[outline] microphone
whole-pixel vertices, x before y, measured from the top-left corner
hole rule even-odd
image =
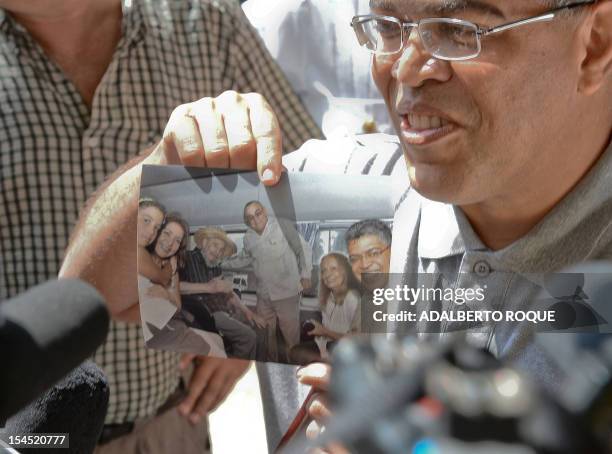
[[[86,361],[68,374],[46,392],[8,419],[4,428],[6,441],[8,435],[65,433],[69,435],[67,443],[69,452],[77,454],[88,454],[93,452],[95,448],[103,427],[109,398],[109,388],[104,372],[91,361]],[[28,453],[48,453],[48,447],[28,448]]]
[[[12,299],[0,303],[0,363],[3,369],[0,375],[0,423],[38,396],[93,354],[96,348],[105,340],[109,325],[109,315],[102,297],[92,286],[75,279],[61,279],[40,285]]]

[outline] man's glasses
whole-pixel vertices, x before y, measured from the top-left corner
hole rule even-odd
[[[354,16],[351,23],[360,45],[376,55],[391,55],[399,52],[404,48],[413,27],[416,27],[421,41],[426,51],[434,57],[443,60],[457,61],[476,58],[481,53],[481,39],[486,36],[536,22],[545,22],[553,20],[560,11],[579,7],[595,3],[596,0],[569,4],[548,11],[539,15],[521,19],[489,28],[485,28],[468,21],[450,18],[425,18],[415,22],[405,22],[391,16],[369,15]]]
[[[386,251],[390,248],[388,246],[384,248],[373,248],[366,251],[362,255],[355,254],[349,256],[349,262],[353,265],[362,261],[364,257],[369,261],[377,259]]]

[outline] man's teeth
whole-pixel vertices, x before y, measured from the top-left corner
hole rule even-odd
[[[422,130],[439,128],[447,125],[449,122],[445,119],[435,116],[426,116],[413,114],[409,114],[408,117],[409,122],[412,129],[417,129]]]

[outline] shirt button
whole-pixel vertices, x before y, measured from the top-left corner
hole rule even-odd
[[[473,269],[476,274],[480,277],[485,277],[489,275],[491,271],[490,265],[487,262],[483,261],[479,261],[474,265]]]

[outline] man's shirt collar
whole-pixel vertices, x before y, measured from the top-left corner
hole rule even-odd
[[[126,46],[135,44],[143,38],[146,25],[142,8],[147,7],[153,9],[151,2],[144,2],[137,0],[122,0],[121,5],[123,18],[122,21],[122,39],[118,46],[118,50]],[[30,40],[28,31],[20,24],[10,17],[10,16],[4,9],[0,8],[0,30],[6,32],[10,31],[27,36]],[[152,14],[153,19],[151,19],[152,27],[163,28],[159,26],[154,14]],[[135,2],[139,3],[136,6]]]
[[[481,241],[475,233],[465,215],[458,207],[440,202],[435,202],[423,198],[421,206],[421,219],[419,227],[419,233],[418,252],[420,257],[427,259],[439,259],[462,254],[469,250],[485,250],[486,246]]]

